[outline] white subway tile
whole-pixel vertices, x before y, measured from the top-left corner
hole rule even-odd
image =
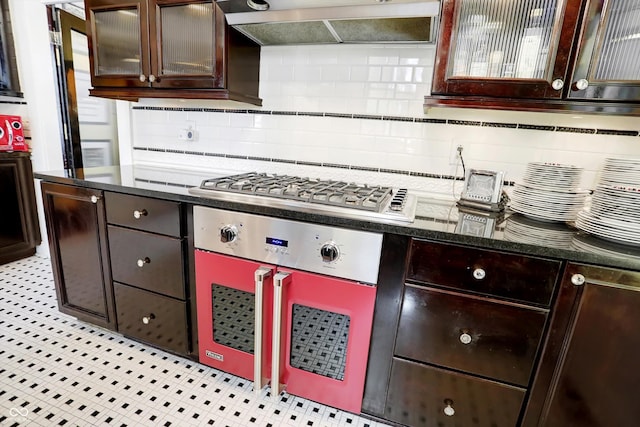
[[[297,81],[310,82],[317,81],[321,79],[322,71],[323,66],[315,65],[301,65],[303,64],[294,66],[293,75],[293,80]]]
[[[349,65],[322,65],[321,70],[321,79],[324,81],[336,81],[341,82],[348,81],[350,76],[349,71]]]

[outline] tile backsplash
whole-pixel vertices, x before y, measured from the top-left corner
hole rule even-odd
[[[161,100],[146,99],[131,105],[133,163],[170,165],[199,169],[285,173],[406,187],[451,196],[454,182],[459,192],[462,168],[454,156],[456,147],[462,146],[466,168],[504,170],[508,181],[518,181],[530,161],[573,164],[584,168],[582,186],[591,189],[605,157],[640,157],[640,123],[635,118],[542,113],[502,112],[482,110],[436,109],[423,112],[423,98],[429,91],[436,47],[428,44],[331,45],[262,47],[260,92],[263,107],[207,101]],[[194,130],[196,136],[193,141],[181,141],[179,135],[185,129]]]

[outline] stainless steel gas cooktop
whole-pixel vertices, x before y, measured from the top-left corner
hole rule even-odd
[[[283,208],[312,213],[324,213],[336,216],[380,222],[401,223],[410,223],[415,219],[416,198],[405,189],[394,189],[390,187],[351,183],[342,181],[325,180],[284,175],[251,172],[241,174],[204,180],[199,187],[189,188],[191,194],[213,199]]]

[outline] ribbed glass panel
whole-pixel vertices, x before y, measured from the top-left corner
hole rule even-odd
[[[621,1],[607,1],[607,7],[600,53],[597,57],[596,71],[594,76],[596,80],[616,81],[635,80],[640,80],[640,0],[631,0]]]
[[[451,46],[451,55],[453,59],[449,71],[449,76],[467,77],[545,79],[549,73],[549,64],[555,62],[555,48],[550,51],[551,37],[559,0],[461,0],[458,17]]]
[[[96,35],[98,50],[96,70],[96,75],[138,75],[142,73],[141,64],[140,20],[138,10],[133,8],[124,10],[95,12]]]
[[[186,75],[213,75],[214,57],[213,34],[214,28],[213,13],[214,15],[213,3],[205,3],[166,7],[161,7],[162,39],[162,74],[167,75],[177,74]]]

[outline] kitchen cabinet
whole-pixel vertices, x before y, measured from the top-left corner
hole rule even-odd
[[[640,409],[637,398],[640,385],[640,374],[637,369],[637,362],[640,357],[640,335],[637,328],[640,323],[640,273],[636,272],[569,263],[564,274],[549,334],[524,420],[523,426],[577,426],[586,427],[609,426],[636,426],[640,417]]]
[[[425,98],[425,107],[436,106],[470,107],[535,111],[558,110],[629,114],[640,114],[640,68],[636,60],[640,53],[640,39],[636,36],[640,30],[640,1],[550,0],[537,1],[445,0],[441,3],[440,26],[431,95]]]
[[[4,205],[0,210],[0,265],[33,255],[41,240],[36,207],[33,175],[30,157],[28,152],[2,152],[0,156],[0,199]]]
[[[59,310],[87,322],[113,330],[117,327],[107,239],[104,196],[102,191],[93,189],[45,182],[41,183],[51,259]]]
[[[91,74],[93,88],[91,95],[133,100],[143,97],[197,98],[210,99],[229,99],[261,105],[258,92],[260,47],[236,30],[227,26],[224,15],[214,1],[208,0],[85,0],[85,5]]]
[[[117,317],[118,331],[124,335],[182,355],[188,355],[190,350],[188,301],[186,289],[185,246],[184,237],[185,231],[183,205],[177,202],[110,192],[106,192],[106,215]]]
[[[561,262],[556,261],[416,239],[412,239],[410,244],[391,366],[385,411],[381,416],[392,421],[413,426],[462,426],[467,425],[490,426],[515,426],[519,421],[542,344],[553,294],[560,274]]]

